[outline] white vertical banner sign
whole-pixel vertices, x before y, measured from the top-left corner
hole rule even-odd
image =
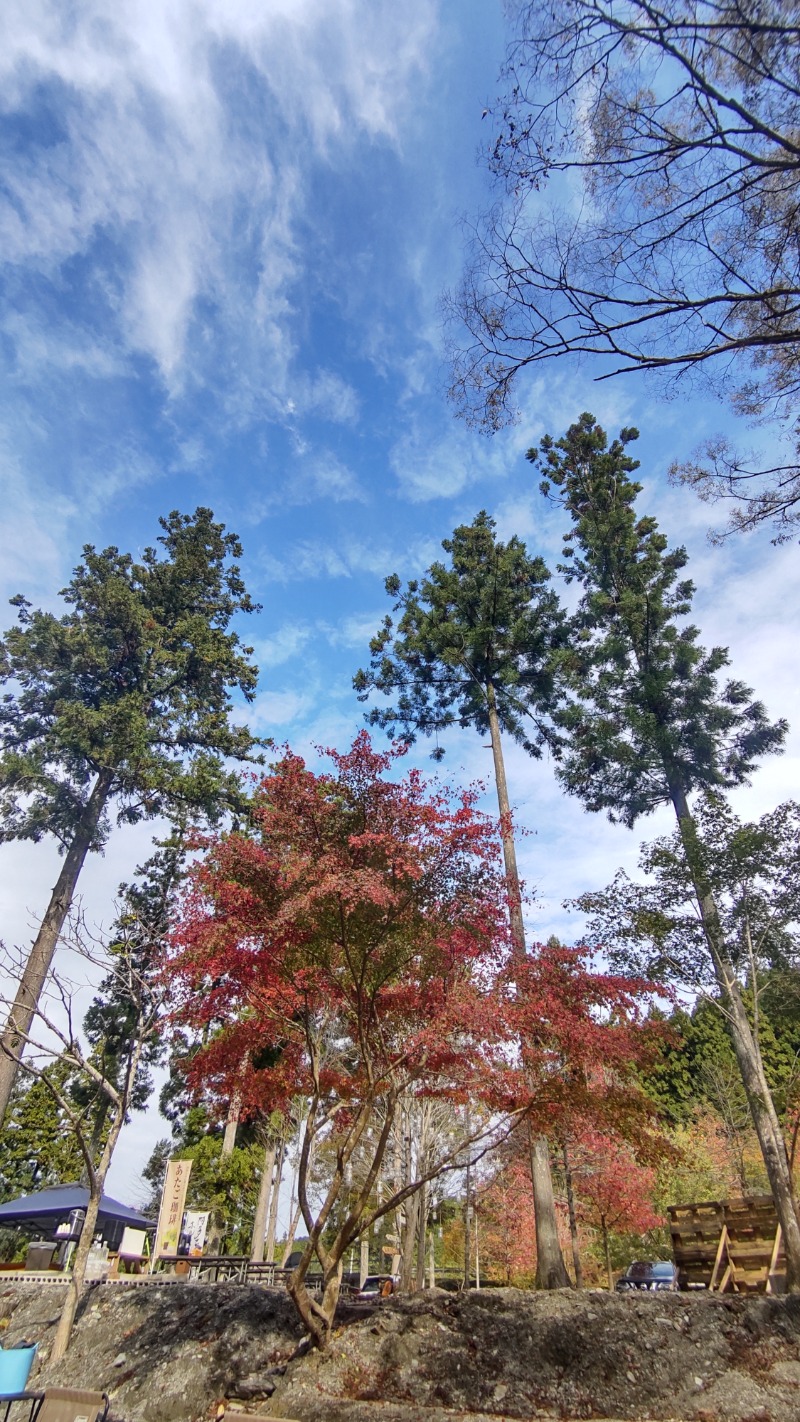
[[[183,1221],[183,1232],[190,1236],[189,1245],[189,1253],[193,1256],[201,1255],[205,1243],[210,1212],[185,1211]]]
[[[168,1163],[161,1203],[153,1257],[153,1261],[164,1255],[176,1255],[178,1247],[188,1184],[192,1164],[192,1160],[173,1160]]]

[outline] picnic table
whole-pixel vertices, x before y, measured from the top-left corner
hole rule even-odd
[[[173,1254],[162,1254],[154,1263],[155,1268],[171,1267],[187,1276],[190,1280],[224,1283],[257,1284],[266,1287],[285,1288],[293,1271],[282,1267],[275,1263],[254,1261],[247,1256],[217,1255],[188,1256]],[[306,1284],[312,1291],[322,1284],[321,1275],[307,1275]]]

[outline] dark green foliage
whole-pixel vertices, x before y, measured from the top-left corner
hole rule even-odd
[[[563,617],[556,594],[547,587],[550,575],[541,557],[531,558],[518,537],[505,544],[496,539],[494,520],[482,511],[471,525],[462,525],[441,545],[451,561],[434,563],[421,581],[411,580],[404,591],[397,575],[386,578],[386,591],[396,600],[393,611],[371,643],[370,671],[359,671],[353,682],[362,701],[375,689],[394,700],[390,709],[371,708],[368,723],[384,727],[390,736],[413,742],[419,733],[437,738],[434,758],[441,758],[438,733],[455,724],[485,733],[489,728],[487,688],[494,689],[500,726],[530,753],[539,756],[543,742],[554,740],[550,715],[555,695],[552,649],[563,637]]]
[[[77,1181],[81,1176],[85,1162],[75,1131],[48,1086],[48,1080],[62,1093],[69,1095],[75,1069],[63,1060],[57,1059],[45,1067],[42,1079],[25,1078],[14,1093],[0,1136],[0,1199],[6,1200],[52,1185]]]
[[[691,1012],[679,1007],[668,1018],[669,1033],[642,1074],[642,1086],[657,1105],[664,1119],[672,1124],[687,1124],[699,1106],[709,1105],[722,1119],[736,1120],[743,1135],[753,1130],[747,1101],[723,1013],[716,998],[700,998]],[[760,1046],[766,1074],[780,1117],[786,1124],[792,1120],[800,1097],[800,1012],[776,1018],[772,1015],[773,1000],[768,977],[761,985],[759,1028]],[[752,998],[748,999],[752,1018]]]
[[[161,842],[155,854],[137,871],[135,882],[121,886],[119,912],[113,928],[109,948],[115,968],[106,976],[85,1016],[83,1028],[92,1050],[92,1060],[105,1079],[119,1088],[131,1043],[139,1026],[143,997],[150,984],[156,986],[161,956],[184,867],[186,853],[184,835],[177,831],[171,838]],[[144,1110],[153,1089],[151,1068],[163,1061],[167,1049],[163,1034],[155,1032],[145,1042],[129,1100],[128,1110]],[[80,1104],[91,1107],[96,1114],[95,1138],[98,1145],[110,1101],[87,1081],[74,1087],[73,1098]]]
[[[238,1145],[227,1155],[221,1155],[222,1140],[206,1134],[196,1145],[180,1151],[180,1155],[193,1161],[187,1197],[187,1208],[195,1210],[211,1210],[215,1227],[223,1238],[223,1252],[231,1254],[249,1253],[253,1223],[264,1157],[264,1147],[256,1142],[245,1146]]]
[[[50,832],[68,846],[96,776],[106,775],[105,804],[115,799],[118,818],[130,822],[187,808],[214,820],[228,804],[240,802],[239,783],[225,760],[254,760],[257,743],[246,728],[230,724],[231,691],[253,700],[258,675],[230,622],[236,614],[255,610],[234,560],[242,554],[238,539],[214,521],[210,510],[199,507],[192,516],[174,512],[161,521],[160,549],[146,548],[140,563],[112,546],[98,553],[90,544],[62,596],[70,609],[62,616],[33,610],[23,597],[13,599],[19,622],[0,642],[0,677],[9,687],[0,705],[0,838],[38,839]],[[103,844],[110,825],[104,810],[93,832],[93,848]]]
[[[643,1089],[656,1106],[662,1118],[672,1125],[685,1122],[690,1119],[696,1104],[696,1084],[693,1073],[691,1057],[687,1045],[691,1036],[692,1022],[690,1014],[679,1007],[667,1018],[661,1013],[652,1013],[651,1018],[668,1024],[668,1034],[654,1047],[652,1057],[647,1067],[639,1073]]]
[[[786,732],[786,722],[770,723],[763,706],[742,682],[720,678],[730,658],[724,648],[702,649],[697,628],[684,621],[691,609],[693,583],[681,576],[688,560],[685,548],[670,549],[654,518],[636,516],[635,500],[642,487],[630,478],[639,465],[626,451],[638,431],[627,429],[609,447],[604,431],[585,413],[559,442],[546,438],[527,458],[540,463],[546,476],[541,489],[566,507],[574,525],[565,538],[565,576],[583,586],[582,598],[572,622],[572,640],[560,666],[574,697],[558,718],[569,739],[557,772],[565,786],[591,810],[606,809],[611,819],[630,825],[662,803],[702,790],[729,788],[747,781],[759,756],[780,749]]]
[[[158,1219],[167,1165],[175,1152],[171,1140],[162,1137],[156,1144],[141,1172],[143,1179],[150,1188],[149,1198],[141,1207],[144,1214],[153,1221]]]

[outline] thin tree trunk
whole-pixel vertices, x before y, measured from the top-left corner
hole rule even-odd
[[[531,1144],[531,1175],[537,1238],[537,1287],[546,1288],[568,1287],[570,1283],[559,1242],[547,1138],[541,1137]],[[512,946],[515,956],[526,958],[526,948],[521,895],[511,812],[506,779],[501,735],[494,688],[491,682],[486,686],[487,708],[500,818],[500,826],[508,895]]]
[[[470,1198],[471,1174],[469,1155],[467,1161],[465,1183],[464,1218],[464,1286],[467,1290],[470,1286],[471,1274],[471,1239],[470,1216]]]
[[[294,1169],[293,1182],[290,1200],[290,1207],[291,1215],[288,1234],[283,1256],[281,1267],[286,1268],[293,1248],[296,1233],[302,1211],[299,1195],[299,1163]],[[316,1141],[312,1140],[309,1150],[306,1166],[306,1175],[310,1178],[314,1165],[316,1153]],[[295,1202],[295,1193],[297,1197]]]
[[[300,1220],[301,1208],[298,1202],[295,1208],[290,1221],[288,1234],[283,1256],[281,1268],[286,1268],[293,1249],[297,1226]]]
[[[111,1103],[104,1097],[97,1108],[88,1149],[93,1164],[98,1158],[102,1147],[102,1138]],[[81,1185],[89,1187],[90,1182],[88,1165],[85,1161],[80,1180]]]
[[[235,1147],[236,1138],[241,1111],[242,1100],[240,1091],[236,1087],[230,1099],[223,1137],[220,1159],[231,1155]]]
[[[251,1261],[259,1263],[263,1261],[268,1211],[272,1187],[272,1180],[275,1162],[276,1146],[272,1141],[266,1146],[251,1238]]]
[[[90,1192],[86,1213],[76,1251],[66,1297],[58,1323],[49,1359],[50,1364],[60,1361],[67,1351],[78,1307],[85,1290],[85,1280],[86,1268],[97,1222],[104,1185],[125,1117],[125,1110],[121,1102],[116,1109],[100,1161],[90,1180],[89,1188]],[[140,1042],[135,1049],[128,1070],[128,1084],[134,1083],[143,1046]],[[122,1100],[129,1100],[128,1092]]]
[[[520,886],[512,819],[506,778],[499,720],[497,714],[494,687],[490,682],[486,689],[488,715],[500,820],[500,828],[509,903],[509,911],[512,943],[515,954],[522,958],[526,957],[526,948]]]
[[[605,1216],[601,1216],[601,1226],[607,1275],[608,1287],[610,1292],[614,1292],[614,1281],[611,1260],[609,1234]]]
[[[268,1262],[274,1262],[276,1229],[282,1173],[285,1154],[285,1143],[282,1139],[278,1144],[274,1180],[270,1205],[265,1254]]]
[[[475,1227],[475,1284],[476,1290],[480,1290],[480,1265],[479,1242],[478,1203],[477,1188],[474,1192],[473,1218]]]
[[[728,954],[716,901],[702,871],[699,860],[697,830],[682,787],[670,781],[671,795],[722,1002],[727,1018],[729,1030],[782,1231],[786,1260],[787,1291],[800,1293],[800,1229],[786,1145],[764,1069],[759,1043],[749,1019],[736,972]]]
[[[68,1348],[78,1306],[84,1293],[86,1268],[98,1219],[102,1186],[100,1181],[90,1193],[85,1217],[73,1262],[72,1271],[49,1359],[52,1364],[63,1358]]]
[[[579,1249],[579,1242],[572,1173],[566,1138],[563,1143],[563,1158],[573,1261],[575,1276],[575,1286],[580,1290],[583,1286],[583,1275]]]
[[[72,903],[78,879],[93,840],[113,783],[113,771],[101,770],[82,813],[20,980],[19,986],[0,1043],[0,1126],[5,1116],[19,1066],[22,1045],[29,1032],[45,980],[52,961],[63,925]]]
[[[416,1290],[421,1292],[425,1287],[425,1263],[428,1205],[428,1188],[424,1185],[420,1192],[420,1201],[417,1236],[416,1283]]]

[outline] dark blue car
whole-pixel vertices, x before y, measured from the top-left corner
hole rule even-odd
[[[628,1268],[623,1276],[616,1282],[616,1291],[622,1292],[637,1291],[678,1291],[677,1273],[674,1264],[670,1261],[658,1261],[652,1262],[634,1261]]]

